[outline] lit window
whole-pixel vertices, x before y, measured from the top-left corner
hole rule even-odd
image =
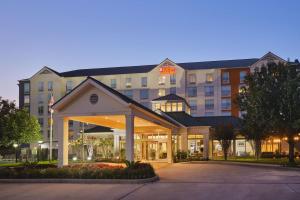
[[[39,115],[43,115],[44,113],[44,107],[45,106],[42,105],[38,106],[38,113]]]
[[[172,103],[172,109],[173,113],[175,111],[177,111],[177,103]]]
[[[24,83],[24,92],[25,94],[29,94],[30,92],[30,84],[28,83]]]
[[[67,93],[71,91],[73,88],[73,82],[70,80],[69,79],[66,83],[66,91]]]
[[[24,98],[24,104],[29,104],[30,102],[30,96],[29,95],[25,95]]]
[[[44,82],[38,82],[38,90],[39,92],[43,92],[44,90]]]
[[[160,110],[161,109],[161,105],[158,103],[156,103],[155,106],[155,110]]]
[[[230,82],[229,77],[229,72],[223,72],[222,75],[222,83],[229,83]]]
[[[149,97],[149,90],[147,89],[141,89],[140,92],[140,99],[148,99]]]
[[[147,87],[147,77],[142,77],[141,80],[141,86],[143,87]]]
[[[111,88],[115,89],[117,87],[117,83],[116,79],[111,79],[111,85],[110,83],[111,87]]]
[[[221,96],[225,97],[230,96],[231,96],[231,86],[227,85],[229,86],[221,86]]]
[[[172,74],[171,76],[170,74],[170,84],[172,85],[176,84],[176,74]]]
[[[212,99],[206,99],[205,102],[205,110],[213,110],[214,108],[214,100]]]
[[[197,110],[197,101],[195,100],[190,100],[189,103],[191,110]]]
[[[165,96],[165,89],[159,89],[158,94],[158,96]]]
[[[165,85],[165,81],[166,77],[164,76],[160,76],[159,79],[159,83],[158,81],[159,85]]]
[[[133,91],[131,90],[125,90],[124,93],[124,95],[132,99],[133,97]]]
[[[196,82],[196,74],[189,74],[189,83],[191,84],[195,84]]]
[[[166,106],[166,112],[171,112],[171,103],[167,103]]]
[[[171,87],[170,90],[170,94],[176,94],[176,87]]]
[[[224,110],[230,110],[231,108],[231,99],[227,98],[225,98],[221,100],[221,109]]]
[[[240,74],[240,83],[244,83],[246,75],[247,75],[247,72],[245,71],[241,71]]]
[[[197,95],[197,87],[188,87],[187,89],[188,97],[196,97]]]
[[[48,81],[48,91],[53,91],[53,81]]]
[[[166,109],[165,106],[166,108],[165,104],[161,104],[161,109],[164,113]]]
[[[127,88],[131,88],[132,84],[132,79],[130,78],[126,78],[125,84]]]
[[[183,104],[182,103],[178,103],[177,106],[177,111],[183,111]]]
[[[211,73],[207,73],[206,76],[206,82],[208,83],[212,83],[213,81],[213,74]]]
[[[214,96],[214,86],[204,86],[205,94],[205,96]]]

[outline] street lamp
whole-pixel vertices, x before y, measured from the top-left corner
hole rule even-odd
[[[14,143],[13,146],[15,149],[15,161],[17,164],[17,150],[18,144]]]

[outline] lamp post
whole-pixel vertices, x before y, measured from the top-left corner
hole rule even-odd
[[[14,143],[13,146],[15,149],[15,161],[17,164],[17,150],[18,144]]]
[[[41,153],[41,144],[44,142],[42,141],[38,141],[38,146],[39,146],[37,154],[37,158],[38,162],[40,161]]]

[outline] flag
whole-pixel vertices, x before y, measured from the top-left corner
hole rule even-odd
[[[53,93],[51,93],[51,94],[48,105],[49,109],[49,112],[53,112],[53,109],[51,108],[55,101],[54,100]]]

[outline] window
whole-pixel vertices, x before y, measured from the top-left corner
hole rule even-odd
[[[171,87],[170,90],[170,94],[176,94],[176,87]]]
[[[43,118],[38,118],[38,122],[42,130],[44,123],[44,122]]]
[[[73,88],[73,82],[70,80],[69,79],[66,83],[66,91],[67,93],[71,91]]]
[[[165,81],[166,77],[164,76],[160,76],[159,79],[159,85],[165,85]]]
[[[171,112],[171,103],[167,103],[166,106],[166,112]]]
[[[189,97],[196,97],[197,95],[197,87],[189,87],[187,88],[188,96]]]
[[[165,104],[161,104],[161,109],[164,113],[166,109],[166,105]]]
[[[231,116],[231,112],[229,111],[222,111],[222,116]]]
[[[229,79],[229,72],[223,72],[222,75],[222,83],[229,83],[230,82]]]
[[[214,108],[214,100],[212,99],[206,99],[205,102],[205,110],[213,110]]]
[[[115,89],[117,86],[117,84],[116,79],[111,79],[111,84],[110,82],[111,88]]]
[[[148,99],[149,97],[149,90],[147,89],[141,89],[140,92],[140,99]]]
[[[142,77],[141,80],[141,86],[143,87],[147,87],[147,77]]]
[[[124,93],[124,95],[132,99],[133,97],[133,91],[131,90],[125,90]]]
[[[38,82],[38,90],[39,92],[43,92],[44,90],[44,82]]]
[[[44,98],[42,94],[39,94],[38,97],[38,104],[43,104],[44,102]]]
[[[24,83],[24,92],[25,94],[29,94],[30,92],[30,84],[28,83]]]
[[[231,96],[231,86],[221,86],[221,96],[224,97]]]
[[[173,113],[175,111],[177,111],[177,103],[172,103],[172,109]]]
[[[171,74],[170,77],[170,83],[171,85],[175,85],[176,83],[176,74]]]
[[[43,115],[44,113],[44,106],[43,105],[39,105],[38,108],[38,113],[39,115]]]
[[[68,123],[69,127],[73,127],[74,123],[75,122],[71,120],[70,119]]]
[[[48,91],[53,91],[53,81],[48,81]]]
[[[165,96],[165,89],[159,89],[158,92],[158,96]]]
[[[160,110],[161,109],[161,105],[158,103],[156,103],[155,106],[155,110]]]
[[[205,96],[214,96],[214,86],[204,86]]]
[[[190,100],[189,103],[191,110],[197,110],[197,101],[195,100]]]
[[[25,95],[24,98],[24,104],[29,104],[30,102],[30,96],[29,95]]]
[[[213,74],[211,73],[207,73],[206,76],[206,83],[212,83],[213,81]]]
[[[241,71],[240,74],[240,83],[244,83],[246,75],[247,75],[247,72],[245,71]]]
[[[189,74],[189,83],[191,84],[195,84],[196,82],[196,74]]]
[[[177,106],[177,111],[183,111],[183,103],[178,103]]]
[[[126,88],[131,88],[132,84],[132,79],[130,78],[126,78],[125,82]]]
[[[231,108],[231,99],[227,98],[223,99],[221,101],[221,109],[224,110],[230,110]]]

